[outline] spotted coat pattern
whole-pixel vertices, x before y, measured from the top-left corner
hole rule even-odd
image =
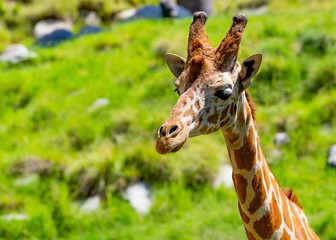
[[[309,225],[308,221],[301,207],[281,189],[269,168],[260,147],[260,143],[255,124],[253,104],[246,89],[250,84],[254,75],[258,69],[261,62],[261,57],[255,55],[248,58],[240,65],[237,61],[242,34],[247,22],[247,18],[241,14],[236,15],[230,30],[217,49],[212,49],[204,30],[204,26],[207,18],[205,13],[199,12],[194,14],[194,20],[190,27],[188,47],[188,56],[184,68],[175,83],[180,96],[169,117],[159,130],[156,148],[159,153],[164,154],[178,151],[190,137],[212,133],[220,129],[225,139],[233,170],[232,176],[236,193],[238,198],[238,208],[246,232],[247,238],[251,240],[256,239],[319,239]],[[223,92],[230,94],[224,98]]]

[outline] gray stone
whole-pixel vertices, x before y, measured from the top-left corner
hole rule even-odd
[[[223,185],[229,188],[233,186],[232,173],[232,166],[229,164],[223,164],[220,168],[217,178],[215,179],[213,183],[213,187],[214,189],[218,189],[221,185]]]
[[[334,145],[332,145],[329,150],[329,155],[327,161],[330,166],[336,168],[336,144]]]
[[[97,195],[87,198],[80,208],[80,212],[83,213],[87,214],[92,213],[98,210],[100,205],[101,200],[99,195]]]
[[[9,221],[7,222],[14,221],[23,221],[28,219],[29,218],[27,214],[11,213],[4,215],[0,215],[0,220]]]
[[[328,159],[328,164],[332,167],[336,168],[336,155],[331,155],[333,156],[329,156]]]
[[[138,182],[128,187],[122,195],[124,198],[128,200],[133,208],[140,214],[144,214],[148,213],[152,205],[152,200],[150,199],[151,191],[151,187],[148,183],[142,182]]]
[[[275,144],[279,146],[286,144],[288,144],[290,141],[289,135],[285,132],[279,132],[275,134]]]
[[[331,146],[329,150],[329,155],[331,156],[332,155],[336,155],[336,144],[335,144]]]
[[[160,3],[160,5],[163,17],[170,18],[174,18],[178,16],[178,8],[176,4],[173,0],[161,0]]]
[[[87,13],[84,17],[84,21],[86,25],[91,26],[99,26],[100,22],[100,19],[98,15],[95,11],[91,11]]]
[[[9,45],[3,54],[0,55],[0,61],[5,62],[9,62],[14,64],[18,63],[27,59],[36,57],[38,55],[34,52],[30,52],[28,48],[20,44],[11,44],[13,45]]]
[[[116,14],[115,19],[118,20],[122,20],[131,19],[136,13],[137,9],[133,8],[135,9],[130,9],[122,11]]]
[[[213,1],[211,0],[178,0],[177,3],[182,6],[189,10],[192,13],[199,11],[203,11],[207,13],[208,15],[212,15],[214,14]]]
[[[127,10],[118,14],[117,13],[116,19],[121,21],[124,22],[132,20],[141,19],[160,19],[164,17],[179,18],[191,17],[193,15],[187,9],[181,6],[176,6],[175,4],[175,8],[172,6],[168,6],[161,3],[158,7],[158,5],[149,5],[136,9]]]
[[[73,27],[72,23],[69,21],[64,21],[52,19],[45,19],[47,20],[42,20],[36,23],[34,27],[34,36],[38,38],[40,38],[44,36],[52,33],[57,30],[67,30],[71,32]]]

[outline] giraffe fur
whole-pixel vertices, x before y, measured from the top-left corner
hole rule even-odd
[[[175,85],[180,96],[169,117],[159,130],[156,148],[158,153],[165,154],[179,151],[188,138],[212,133],[221,130],[226,142],[231,164],[233,169],[232,176],[238,200],[238,208],[248,239],[270,239],[275,240],[300,239],[319,239],[310,226],[301,206],[291,191],[285,191],[280,187],[272,173],[262,152],[255,122],[255,107],[247,90],[263,59],[261,54],[254,54],[244,60],[241,64],[237,61],[244,29],[247,23],[247,18],[242,14],[237,14],[234,18],[230,29],[217,48],[212,48],[205,30],[207,15],[203,12],[194,13],[194,18],[189,31],[187,60],[172,54],[165,55],[168,66],[176,77]]]

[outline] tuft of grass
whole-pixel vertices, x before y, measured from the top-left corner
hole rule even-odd
[[[165,121],[178,97],[173,91],[174,79],[165,64],[162,53],[172,52],[185,56],[190,19],[165,21],[143,20],[113,26],[107,31],[98,35],[82,37],[48,49],[32,47],[39,57],[17,65],[1,63],[0,104],[0,157],[0,214],[14,212],[27,214],[29,220],[0,224],[0,238],[11,239],[243,239],[245,234],[237,209],[237,200],[233,189],[214,190],[210,187],[221,163],[229,162],[224,140],[221,133],[189,139],[181,151],[173,155],[160,156],[154,151],[158,127]],[[269,2],[269,12],[261,16],[249,15],[249,23],[244,34],[243,46],[240,61],[249,55],[258,52],[264,53],[263,63],[250,88],[258,109],[257,124],[263,150],[279,183],[285,187],[292,187],[302,203],[310,223],[322,240],[335,238],[335,171],[327,167],[326,159],[329,146],[335,143],[336,108],[335,73],[335,44],[330,44],[319,54],[324,39],[335,39],[335,18],[333,1],[323,1],[316,12],[313,7],[316,3],[310,1],[303,5],[296,1]],[[138,180],[145,180],[153,185],[152,199],[154,203],[150,213],[145,216],[139,216],[119,194],[128,186]],[[226,14],[210,17],[207,23],[207,31],[214,47],[223,38],[232,21],[232,9]],[[98,211],[90,215],[80,213],[80,203],[85,197],[100,194],[103,200]],[[52,162],[52,170],[47,174],[37,170],[12,172],[13,166],[25,166],[33,159],[39,163]],[[286,130],[291,140],[289,144],[279,147],[274,145],[274,135],[279,129]],[[92,110],[92,104],[99,98],[109,99],[109,105]],[[12,40],[8,29],[0,33],[6,44]],[[307,31],[323,34],[322,39],[310,37]],[[31,177],[32,181],[26,185],[18,184],[25,177]],[[274,148],[282,154],[278,160],[272,155]],[[20,15],[24,5],[17,10]],[[29,37],[24,36],[25,41],[30,42]],[[303,40],[308,34],[310,41]]]

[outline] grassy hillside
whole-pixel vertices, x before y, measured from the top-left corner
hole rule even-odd
[[[157,130],[168,116],[178,97],[173,91],[173,77],[164,63],[163,56],[164,52],[172,52],[185,56],[190,18],[185,20],[141,21],[116,25],[100,35],[83,37],[49,49],[31,48],[39,54],[37,58],[16,65],[0,63],[0,138],[2,144],[0,150],[0,214],[16,212],[28,214],[29,220],[6,222],[0,219],[0,238],[5,239],[245,239],[245,234],[238,212],[236,196],[233,189],[212,190],[211,183],[220,164],[229,161],[224,140],[220,133],[190,139],[180,152],[166,156],[159,156],[154,149]],[[241,62],[248,55],[258,52],[263,53],[264,59],[261,68],[250,89],[258,108],[257,119],[259,133],[263,150],[279,183],[285,187],[292,187],[299,197],[312,227],[322,239],[336,239],[334,228],[336,224],[336,171],[326,166],[327,151],[330,145],[336,143],[336,26],[335,5],[327,1],[319,6],[319,11],[313,11],[314,2],[302,7],[302,12],[296,12],[303,5],[287,2],[280,6],[272,4],[269,13],[262,16],[250,16],[242,44]],[[139,216],[119,194],[127,185],[138,180],[144,180],[153,184],[153,194],[154,206],[147,216]],[[207,31],[214,46],[223,38],[231,23],[232,13],[209,18],[207,25]],[[104,199],[103,204],[98,212],[88,215],[79,212],[80,201],[93,194],[100,194]],[[278,129],[288,131],[291,142],[279,148],[274,143],[274,135]],[[99,98],[109,99],[109,105],[95,110],[92,105]],[[28,176],[30,181],[24,185],[19,183]],[[281,152],[281,158],[274,155],[275,148]]]

